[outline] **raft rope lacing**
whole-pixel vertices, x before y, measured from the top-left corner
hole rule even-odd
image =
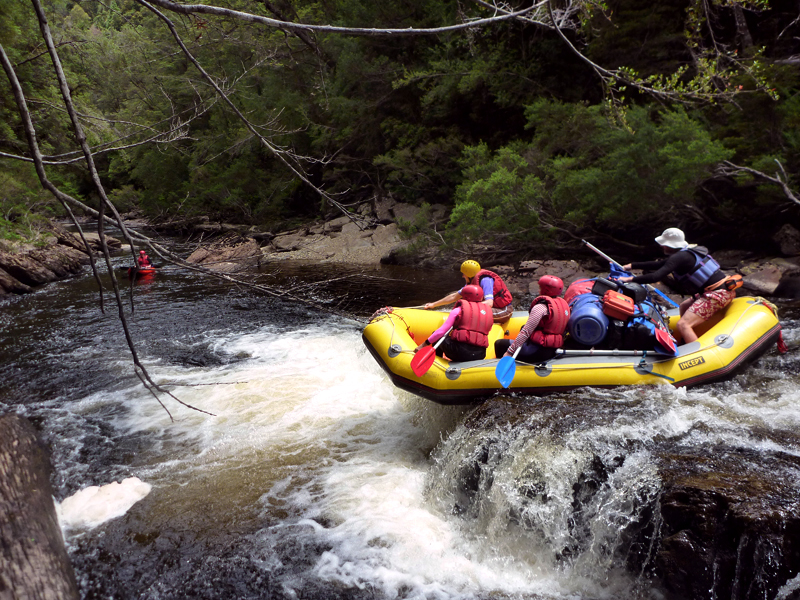
[[[601,369],[605,370],[614,369],[644,368],[646,364],[654,365],[673,360],[678,357],[666,356],[656,360],[646,361],[647,352],[645,349],[639,362],[635,364],[584,366],[580,367],[552,364],[557,358],[550,359],[546,361],[532,365],[536,368],[549,368],[553,371],[565,371],[569,370],[582,371]],[[762,297],[755,297],[753,303],[745,309],[731,328],[729,334],[722,334],[716,337],[714,342],[690,353],[685,356],[699,353],[724,343],[735,331],[748,311],[760,304],[765,306],[771,310],[777,319],[778,315],[777,307]],[[374,319],[385,318],[392,314],[400,319],[406,327],[409,336],[414,339],[409,325],[401,315],[393,313],[393,307],[387,307],[379,310],[370,318],[370,322]],[[475,364],[459,368],[466,370],[486,367],[496,363],[498,359],[485,359]],[[785,353],[787,349],[782,337],[782,333],[779,332],[778,349],[780,353]],[[647,371],[647,374],[673,381],[673,378],[654,371]],[[444,365],[437,361],[432,365],[444,371],[451,367],[450,363]],[[390,339],[390,346],[392,345],[396,324],[392,318],[392,333]],[[414,350],[401,350],[401,352],[414,354]]]

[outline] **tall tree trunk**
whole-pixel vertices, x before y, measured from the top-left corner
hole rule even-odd
[[[742,6],[738,3],[733,3],[733,7],[737,29],[737,37],[741,45],[742,52],[745,56],[750,55],[748,51],[754,44],[752,37],[747,24]]]
[[[0,417],[0,598],[12,600],[77,600],[79,596],[73,570],[65,548],[55,509],[50,481],[51,466],[48,451],[39,438],[32,424],[25,418],[11,414]]]

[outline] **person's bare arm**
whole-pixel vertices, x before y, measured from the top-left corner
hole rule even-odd
[[[462,298],[461,297],[460,293],[456,291],[446,296],[441,299],[434,302],[427,303],[423,306],[427,310],[441,306],[453,303]]]

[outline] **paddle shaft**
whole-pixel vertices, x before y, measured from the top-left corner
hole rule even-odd
[[[590,243],[584,240],[581,241],[590,249],[609,262],[613,264],[621,267],[622,265],[594,246]]]
[[[622,265],[601,251],[591,244],[583,240],[581,241],[589,248],[595,252],[600,256],[610,262],[618,266],[622,267]],[[673,307],[677,307],[678,305],[662,292],[653,286],[649,284],[645,286],[648,290],[656,292],[660,296],[670,303]]]
[[[450,333],[453,329],[452,325],[449,330],[442,335],[442,337],[434,344],[433,345],[434,350],[438,348],[439,346]]]
[[[574,356],[644,356],[646,351],[632,350],[602,350],[582,349],[572,350],[558,349],[555,355]]]
[[[516,368],[515,360],[523,345],[520,345],[510,357],[505,356],[500,359],[495,370],[495,376],[503,388],[508,388],[514,377]]]

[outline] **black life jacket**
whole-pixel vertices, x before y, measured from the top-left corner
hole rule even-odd
[[[682,289],[686,289],[691,293],[696,293],[705,289],[709,283],[721,279],[713,276],[718,275],[723,275],[720,271],[720,265],[714,260],[705,247],[697,246],[698,247],[681,250],[681,252],[689,252],[694,258],[695,262],[693,267],[687,273],[680,275],[673,272],[673,276],[676,282]]]

